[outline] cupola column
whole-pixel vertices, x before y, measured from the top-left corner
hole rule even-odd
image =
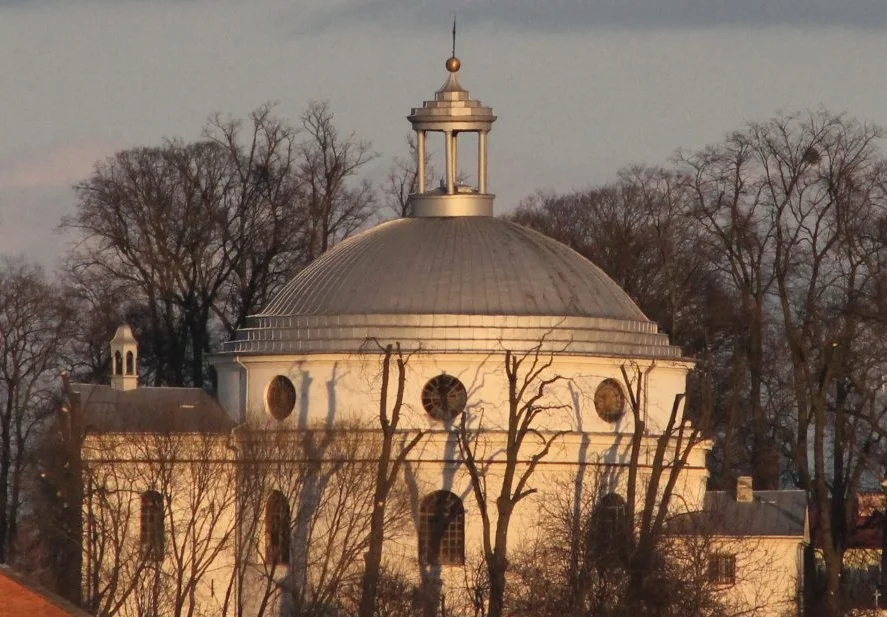
[[[486,140],[488,131],[480,131],[478,134],[478,192],[482,194],[486,194],[487,174],[487,140]]]
[[[417,140],[416,144],[417,160],[417,192],[421,194],[425,192],[425,177],[426,173],[425,164],[426,157],[425,140],[425,130],[417,130],[416,133]]]
[[[445,131],[446,165],[446,193],[452,196],[455,192],[455,176],[456,154],[455,137],[452,131]]]

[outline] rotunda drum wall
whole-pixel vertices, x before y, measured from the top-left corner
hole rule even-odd
[[[244,359],[249,391],[245,393],[245,420],[251,424],[293,428],[328,425],[332,423],[363,424],[377,428],[381,374],[379,353],[347,356],[315,355],[253,359]],[[665,426],[676,395],[684,392],[687,362],[659,363],[647,372],[648,363],[626,365],[620,358],[556,357],[547,377],[558,376],[559,380],[548,388],[544,403],[552,408],[539,421],[539,428],[612,434],[633,431],[633,418],[628,401],[624,405],[624,412],[617,417],[604,418],[597,410],[596,399],[602,384],[618,384],[624,393],[628,389],[620,370],[625,365],[632,382],[640,372],[646,372],[642,398],[645,421],[652,430]],[[503,355],[421,354],[411,356],[407,363],[401,427],[426,430],[447,430],[458,426],[464,412],[475,418],[482,414],[485,428],[506,427],[508,394]],[[277,417],[268,406],[268,388],[280,383],[283,376],[293,387],[294,406],[288,415]],[[397,371],[392,363],[389,390],[390,405],[397,387]],[[236,376],[234,372],[221,371],[220,375]],[[231,402],[239,398],[231,392]]]

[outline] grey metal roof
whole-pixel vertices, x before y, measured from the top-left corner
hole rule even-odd
[[[229,431],[236,425],[208,393],[196,388],[154,387],[141,387],[126,391],[115,389],[105,385],[74,383],[72,387],[74,395],[78,396],[83,407],[85,423],[88,431],[99,432],[149,432],[170,433],[183,432],[224,433]]]
[[[774,536],[807,538],[809,532],[806,493],[801,490],[755,490],[751,502],[737,502],[735,496],[727,492],[713,491],[706,493],[703,510],[676,517],[669,525],[669,531],[673,533],[706,533],[725,536]]]
[[[565,349],[570,353],[667,358],[680,357],[680,352],[640,310],[628,295],[598,267],[566,246],[521,225],[490,217],[430,217],[393,220],[340,243],[299,273],[261,313],[250,317],[233,341],[223,344],[222,353],[300,353],[360,351],[370,338],[438,351],[484,351],[531,348],[544,340],[546,349]]]
[[[300,272],[262,312],[261,316],[283,316],[333,314],[440,314],[579,316],[648,321],[628,295],[599,268],[568,247],[523,226],[491,217],[404,218],[383,224],[341,243]]]

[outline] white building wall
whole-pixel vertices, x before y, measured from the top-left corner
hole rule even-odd
[[[804,540],[797,537],[761,537],[717,538],[712,543],[712,551],[736,555],[736,579],[734,584],[716,587],[719,594],[738,611],[758,617],[787,617],[798,614],[802,590]]]
[[[251,431],[269,435],[301,435],[299,429],[348,426],[369,429],[358,433],[371,446],[377,438],[380,377],[379,354],[216,358],[220,402],[232,417],[245,420],[245,428],[236,429],[230,443],[219,441],[218,460],[229,467],[218,467],[215,499],[224,504],[223,527],[242,521],[237,540],[210,532],[207,540],[227,542],[202,577],[194,597],[215,614],[231,614],[238,601],[246,605],[245,617],[259,610],[269,586],[293,573],[288,566],[266,566],[262,504],[272,487],[286,491],[287,477],[261,486],[262,497],[244,508],[230,500],[230,477],[236,441]],[[647,427],[638,462],[639,508],[643,506],[643,492],[653,472],[651,465],[659,432],[667,423],[676,399],[683,395],[689,364],[682,362],[634,363],[615,358],[556,356],[546,376],[561,376],[541,402],[552,407],[535,424],[544,436],[563,431],[534,473],[529,486],[538,491],[518,506],[511,524],[510,548],[514,550],[538,536],[545,513],[577,494],[614,492],[626,496],[633,420],[629,408],[617,423],[605,422],[594,410],[594,390],[607,377],[624,383],[623,366],[634,385],[638,375],[646,376],[641,393],[641,413]],[[478,563],[482,542],[481,519],[467,472],[461,464],[454,425],[432,419],[421,406],[421,390],[429,379],[445,372],[459,378],[468,392],[468,414],[485,429],[477,455],[487,463],[488,507],[495,512],[507,418],[507,388],[502,355],[441,354],[411,356],[408,360],[400,429],[410,434],[423,430],[426,434],[403,468],[399,494],[409,502],[410,511],[399,533],[385,545],[386,560],[408,575],[419,576],[417,540],[418,504],[422,497],[437,490],[448,490],[461,498],[466,512],[466,566],[431,568],[442,580],[442,592],[462,590],[467,571]],[[681,473],[671,505],[673,512],[701,509],[708,475],[704,460],[710,444],[702,441],[693,451]],[[298,399],[291,415],[279,422],[265,410],[265,389],[276,375],[285,375],[294,383]],[[170,490],[174,490],[171,540],[193,516],[193,506],[188,497],[193,472],[184,464],[171,477]],[[121,465],[120,450],[110,457],[107,449],[92,457],[92,466],[113,465],[119,474],[130,468],[132,500],[149,484],[141,454],[133,451],[122,457],[132,462]],[[776,571],[796,572],[798,541],[775,544],[767,549]],[[723,593],[747,601],[755,599],[749,595],[777,582],[768,567],[766,575],[749,577]],[[138,541],[138,516],[126,523],[130,543]],[[234,576],[237,563],[245,568],[245,587],[239,587]],[[531,439],[520,453],[525,462],[538,448]],[[397,372],[392,368],[389,405],[394,401]],[[789,577],[778,589],[792,589],[797,580]],[[235,493],[243,498],[245,483],[239,480]],[[132,614],[135,596],[124,604]],[[678,426],[682,420],[682,403],[678,404]],[[176,563],[163,563],[164,570],[175,569]],[[299,504],[290,504],[295,517]],[[371,453],[365,464],[375,465]],[[138,513],[136,500],[129,507]]]

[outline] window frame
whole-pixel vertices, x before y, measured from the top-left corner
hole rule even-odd
[[[464,505],[461,499],[450,491],[440,490],[427,495],[422,499],[419,509],[418,542],[418,556],[420,565],[443,566],[460,566],[465,564],[465,516]]]
[[[708,562],[707,580],[711,584],[719,586],[731,586],[736,584],[736,555],[732,553],[720,552],[710,554]]]
[[[463,383],[455,376],[445,373],[441,373],[428,380],[423,387],[420,394],[421,403],[427,414],[434,420],[446,423],[452,422],[467,409],[468,395],[467,390]]]
[[[298,400],[298,395],[295,384],[287,375],[278,374],[271,379],[266,386],[264,396],[265,409],[274,419],[281,422],[285,420],[292,414],[296,407]]]
[[[622,385],[618,380],[611,378],[605,378],[599,383],[594,392],[593,403],[596,413],[600,419],[609,424],[616,424],[625,416],[627,399],[625,391]]]
[[[150,561],[158,562],[163,560],[165,551],[165,502],[163,494],[153,490],[149,490],[142,493],[140,497],[140,545],[143,557]]]
[[[631,522],[628,518],[627,502],[625,498],[617,492],[607,492],[600,497],[594,507],[589,524],[587,540],[588,544],[587,550],[592,560],[597,566],[607,569],[620,567],[624,565],[626,550],[631,539],[629,534],[633,533]]]
[[[291,511],[288,501],[283,493],[278,490],[272,490],[265,503],[264,514],[265,549],[264,554],[265,564],[269,566],[290,565],[291,545],[290,535],[291,529]]]

